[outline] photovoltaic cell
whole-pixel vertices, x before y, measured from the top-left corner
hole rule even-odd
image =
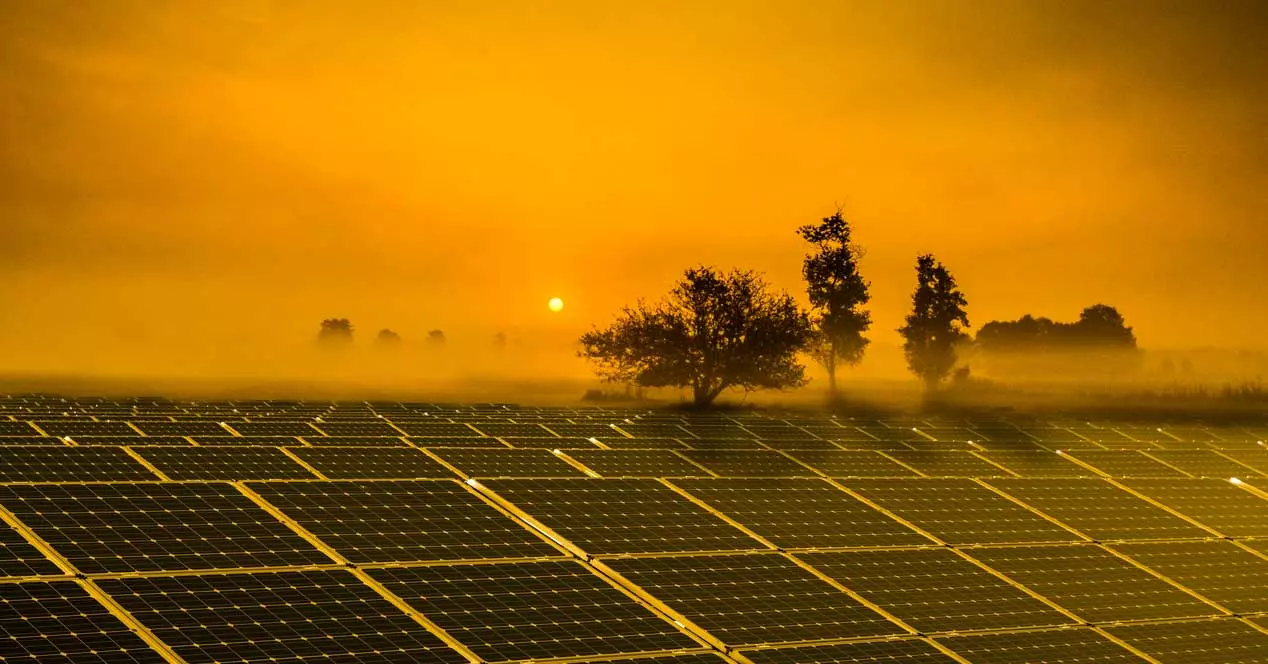
[[[300,661],[466,663],[466,659],[347,571],[334,570],[112,579],[98,581],[102,588],[182,657],[191,662]]]
[[[688,449],[688,445],[676,439],[670,438],[653,438],[649,437],[641,438],[620,438],[609,435],[605,437],[599,437],[600,444],[613,449]]]
[[[161,664],[167,660],[149,646],[78,584],[72,581],[0,583],[0,648],[0,657],[7,662],[55,662],[101,664]]]
[[[743,550],[766,549],[762,544],[657,481],[648,479],[603,479],[531,480],[491,480],[484,483],[493,491],[588,553],[594,555],[634,553]]]
[[[1211,534],[1103,480],[1090,479],[990,479],[989,483],[1012,496],[1096,540],[1187,539],[1212,537]]]
[[[1226,480],[1233,477],[1248,477],[1258,475],[1256,471],[1213,450],[1150,450],[1149,455],[1178,468],[1195,477]]]
[[[35,429],[25,422],[4,421],[0,421],[0,436],[27,437],[36,437],[41,436],[40,432]]]
[[[669,450],[571,450],[566,453],[581,464],[605,477],[710,477],[709,472]]]
[[[1077,536],[1049,522],[990,490],[967,479],[914,479],[841,480],[842,484],[948,543],[964,544],[1078,541]]]
[[[933,541],[910,529],[826,482],[810,479],[700,479],[696,480],[674,480],[674,484],[781,548],[833,548],[934,545]]]
[[[587,438],[573,437],[530,437],[502,436],[501,439],[512,447],[517,448],[542,449],[588,449],[592,450],[601,449],[593,442]]]
[[[880,664],[901,662],[905,664],[942,664],[956,661],[927,642],[911,639],[887,640],[888,641],[805,646],[744,651],[743,655],[756,664]]]
[[[490,449],[509,449],[508,445],[497,438],[475,436],[473,437],[457,437],[407,438],[406,441],[413,446],[429,448],[442,448],[451,447],[455,448]]]
[[[200,446],[217,447],[295,447],[304,446],[304,441],[297,437],[279,436],[220,436],[214,437],[196,436],[191,438]],[[143,444],[143,440],[135,444]]]
[[[614,570],[731,647],[845,638],[906,634],[901,628],[783,556],[772,554],[611,559],[604,562]]]
[[[146,422],[136,423],[137,427],[148,436],[222,436],[231,435],[229,431],[220,426],[217,422],[201,422],[185,421],[183,422]]]
[[[557,438],[556,434],[538,424],[532,423],[475,422],[470,425],[487,436],[498,437],[506,436],[519,437]]]
[[[937,641],[975,664],[1087,664],[1093,662],[1100,664],[1141,664],[1146,661],[1113,641],[1090,629],[1068,629],[938,637]]]
[[[403,435],[402,431],[398,430],[386,421],[378,421],[352,422],[325,421],[316,423],[312,425],[327,436],[390,437],[399,437]]]
[[[327,478],[334,479],[407,478],[453,478],[455,473],[413,447],[384,447],[380,448],[362,447],[324,447],[320,448],[295,448],[292,452]]]
[[[484,559],[559,556],[560,552],[518,523],[481,500],[455,481],[421,481],[312,482],[283,482],[249,483],[250,488],[352,563],[472,560]]]
[[[1106,631],[1144,652],[1164,664],[1219,664],[1259,662],[1268,662],[1268,635],[1241,621],[1224,619],[1198,622],[1164,623],[1152,623],[1106,627]]]
[[[0,502],[80,571],[88,574],[299,565],[332,564],[330,559],[228,484],[164,483],[114,484],[0,485]]]
[[[1097,546],[1074,545],[1070,546],[998,547],[968,549],[966,553],[1049,599],[1088,622],[1097,623],[1141,620],[1176,619],[1220,615],[1220,611],[1124,560]]]
[[[1071,619],[969,561],[946,549],[911,549],[892,551],[865,551],[798,554],[799,558],[922,632],[937,632],[1054,626],[1074,623]]]
[[[221,480],[234,481],[252,479],[313,479],[314,475],[277,448],[265,447],[222,448],[214,447],[135,447],[135,451],[172,480]]]
[[[42,421],[37,423],[40,428],[51,436],[78,438],[84,436],[138,437],[142,435],[125,422],[119,421]]]
[[[1268,537],[1268,502],[1257,496],[1224,480],[1212,479],[1172,480],[1124,480],[1123,484],[1152,499],[1229,537]]]
[[[495,662],[572,656],[576,657],[695,648],[700,645],[575,561],[544,561],[536,562],[382,569],[369,571],[372,576],[486,661]]]
[[[411,447],[402,437],[360,436],[306,436],[301,441],[315,447]]]
[[[123,450],[115,447],[25,446],[0,447],[0,482],[49,482],[153,480],[158,478]]]
[[[594,660],[584,660],[576,664],[719,664],[724,661],[719,654],[703,652],[702,653],[654,655],[646,657]]]
[[[1226,541],[1132,543],[1116,544],[1112,548],[1230,610],[1239,613],[1268,613],[1268,561]]]

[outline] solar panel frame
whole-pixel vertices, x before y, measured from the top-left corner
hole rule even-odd
[[[106,446],[75,447],[71,446],[36,445],[0,447],[0,482],[62,482],[85,481],[141,481],[158,479],[156,475],[121,448]]]
[[[572,477],[585,476],[584,472],[547,450],[535,449],[481,449],[443,448],[431,450],[437,457],[470,477],[477,478],[522,477]]]
[[[741,651],[744,657],[755,664],[877,664],[885,662],[902,662],[906,664],[943,664],[957,661],[927,642],[917,639],[893,639],[877,642],[862,642],[785,647]]]
[[[1043,662],[1047,664],[1084,664],[1091,661],[1100,664],[1140,664],[1147,661],[1090,628],[1068,628],[1054,630],[970,634],[936,637],[936,641],[976,664],[1023,664],[1033,662]]]
[[[1213,479],[1179,479],[1175,480],[1122,480],[1123,485],[1161,504],[1175,512],[1201,523],[1227,537],[1268,537],[1268,502],[1256,495],[1225,480]]]
[[[712,477],[710,472],[670,450],[596,450],[569,450],[567,455],[580,464],[604,477],[640,477],[644,478],[673,477]]]
[[[1024,503],[1097,541],[1168,539],[1198,539],[1212,537],[1211,533],[1149,503],[1103,479],[1091,478],[1018,478],[984,480],[990,485]]]
[[[723,477],[819,477],[817,472],[787,456],[775,451],[723,450],[686,450],[677,452],[693,462]]]
[[[1239,620],[1217,619],[1217,620],[1164,623],[1145,623],[1128,625],[1106,626],[1106,631],[1165,664],[1226,664],[1230,662],[1268,662],[1268,635]]]
[[[279,448],[271,447],[187,447],[134,447],[130,448],[170,479],[205,481],[215,480],[232,481],[270,479],[311,479],[317,477],[310,470],[298,463]]]
[[[1242,548],[1233,542],[1208,540],[1191,542],[1127,542],[1112,544],[1110,548],[1159,573],[1163,576],[1236,613],[1268,613],[1268,560]]]
[[[419,449],[411,447],[306,447],[293,450],[293,454],[326,478],[333,479],[453,478],[455,473]]]

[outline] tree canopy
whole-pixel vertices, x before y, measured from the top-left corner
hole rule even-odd
[[[985,353],[1028,352],[1129,350],[1136,348],[1136,339],[1131,327],[1127,326],[1124,318],[1113,306],[1097,304],[1083,309],[1078,320],[1072,323],[1058,322],[1045,317],[1024,316],[1014,321],[991,321],[982,326],[975,339],[978,348]]]
[[[805,385],[804,367],[797,362],[797,354],[805,349],[814,334],[808,316],[787,293],[774,293],[756,272],[735,270],[725,275],[708,266],[685,270],[684,277],[663,301],[650,305],[640,302],[636,306],[624,308],[610,328],[593,330],[581,337],[579,355],[593,363],[597,374],[605,380],[645,387],[691,388],[696,406],[707,406],[728,388],[759,389],[782,389]]]
[[[349,320],[345,318],[340,318],[336,319],[327,319],[322,321],[318,337],[319,342],[328,345],[339,345],[350,344],[353,339],[353,326]]]
[[[838,361],[850,365],[857,364],[862,358],[869,341],[863,334],[871,325],[870,313],[862,308],[870,299],[869,284],[859,273],[858,263],[862,250],[851,242],[851,228],[839,210],[833,215],[822,219],[819,224],[801,226],[797,234],[814,246],[813,251],[804,257],[803,273],[812,310],[812,319],[815,335],[810,348],[812,354],[828,371],[830,392],[836,391],[836,370]]]
[[[948,269],[928,253],[917,257],[917,286],[912,296],[913,308],[906,318],[906,324],[898,330],[904,339],[903,346],[909,369],[924,381],[928,389],[934,389],[953,369],[957,360],[956,346],[968,338],[963,329],[970,326],[966,311],[967,301]]]

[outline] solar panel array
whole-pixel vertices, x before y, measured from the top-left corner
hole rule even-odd
[[[701,415],[605,408],[530,408],[507,404],[263,401],[178,402],[159,398],[119,399],[0,395],[0,661],[175,662],[183,661],[756,663],[881,662],[1268,662],[1268,455],[1266,422],[1224,425],[978,419],[864,418],[765,412]]]

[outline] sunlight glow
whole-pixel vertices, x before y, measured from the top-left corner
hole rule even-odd
[[[548,302],[548,308],[553,312],[558,312],[562,310],[564,306],[564,303],[562,299],[558,297],[552,297]]]

